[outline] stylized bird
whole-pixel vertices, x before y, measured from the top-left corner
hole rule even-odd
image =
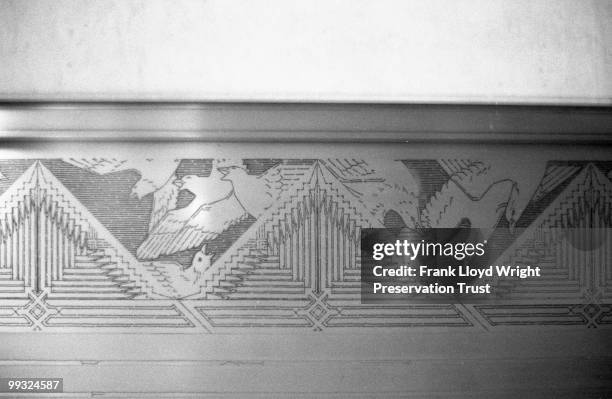
[[[384,223],[385,217],[389,211],[394,211],[400,216],[407,227],[415,227],[419,218],[418,204],[419,186],[410,171],[402,162],[391,159],[374,158],[366,160],[342,159],[328,159],[323,162],[334,175],[352,192],[356,195],[381,223]]]
[[[443,186],[430,200],[426,207],[421,211],[420,228],[412,231],[408,230],[402,232],[401,238],[410,238],[414,240],[446,244],[459,244],[463,245],[477,241],[486,243],[504,213],[511,198],[516,195],[516,183],[508,179],[495,182],[477,197],[471,196],[451,178]],[[423,284],[437,284],[450,285],[462,282],[467,283],[474,281],[473,277],[456,277],[422,276],[417,279]],[[437,256],[420,256],[417,260],[418,264],[428,264],[430,268],[437,268],[447,267],[447,263],[440,261]],[[469,258],[470,265],[475,268],[483,268],[486,258]]]
[[[190,267],[184,268],[176,262],[166,261],[154,261],[144,265],[150,270],[153,270],[161,274],[170,285],[170,293],[164,294],[173,298],[184,298],[199,293],[204,282],[208,279],[211,272],[211,263],[212,255],[206,253],[206,244],[194,255]]]
[[[506,182],[512,182],[513,190],[509,188],[508,184],[504,184],[500,187],[508,186],[508,192],[511,193],[504,202],[506,204],[504,212],[505,216],[508,221],[510,230],[513,230],[517,222],[534,195],[545,173],[547,161],[541,158],[535,157],[528,158],[517,156],[488,161],[456,160],[439,160],[440,165],[449,174],[450,178],[470,199],[482,199],[494,186]]]
[[[504,213],[510,200],[517,194],[516,183],[508,179],[495,182],[478,196],[471,196],[451,178],[430,200],[426,207],[422,210],[420,220],[421,227],[430,228],[448,228],[467,227],[483,229],[491,229],[495,227]]]
[[[142,259],[152,259],[165,254],[170,254],[199,246],[206,241],[212,240],[232,225],[244,219],[247,214],[234,195],[232,183],[223,179],[224,175],[215,167],[218,161],[214,161],[210,176],[204,177],[188,175],[174,181],[174,185],[178,186],[181,190],[187,190],[195,196],[185,208],[171,210],[161,217],[158,224],[150,231],[147,237],[137,250],[137,256]]]
[[[247,213],[258,219],[272,204],[278,200],[286,185],[283,181],[281,170],[278,166],[272,168],[260,175],[255,175],[249,174],[245,168],[239,166],[219,167],[219,171],[225,176],[221,179],[231,183],[233,187],[233,191],[237,199]]]
[[[170,211],[165,214],[149,233],[147,237],[137,250],[137,256],[142,259],[153,259],[163,255],[167,255],[197,247],[203,243],[214,239],[231,226],[245,219],[248,215],[231,190],[226,197],[212,203],[202,204],[195,199],[186,207]]]
[[[153,193],[153,205],[149,225],[149,229],[153,228],[161,218],[165,214],[170,210],[175,208],[178,192],[178,187],[172,183],[176,178],[175,174],[180,161],[179,159],[151,159],[131,158],[128,160],[123,160],[102,158],[80,159],[68,158],[63,161],[93,173],[101,175],[130,170],[136,170],[140,175],[140,179],[132,186],[130,195],[140,200],[147,195]]]
[[[194,256],[192,259],[192,262],[189,268],[194,270],[195,276],[199,278],[203,275],[210,269],[211,263],[212,255],[206,253],[206,245],[204,245]]]

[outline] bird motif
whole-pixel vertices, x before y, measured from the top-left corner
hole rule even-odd
[[[174,293],[166,295],[175,298],[183,298],[200,293],[202,286],[208,278],[211,271],[212,259],[212,255],[207,253],[206,245],[203,245],[201,249],[195,254],[189,267],[184,268],[176,262],[164,261],[153,261],[146,265],[147,268],[152,269],[161,274],[170,285]]]
[[[430,242],[461,244],[468,242],[487,242],[505,211],[509,201],[517,194],[516,183],[507,179],[495,182],[477,196],[471,196],[452,179],[449,179],[433,197],[421,212],[419,229],[402,231],[401,238],[408,238]],[[457,276],[442,277],[438,276],[422,276],[417,279],[423,284],[436,284],[448,285],[460,283],[470,283],[475,277]],[[419,264],[429,264],[431,268],[439,269],[448,265],[439,262],[437,256],[422,256],[418,258]],[[483,268],[487,258],[470,258],[470,265],[475,268]]]
[[[135,169],[140,175],[140,179],[132,186],[130,195],[140,200],[153,192],[153,205],[148,229],[151,230],[168,211],[175,208],[179,190],[177,186],[173,183],[176,177],[175,173],[181,160],[175,159],[140,159],[136,158],[127,160],[110,159],[102,158],[80,159],[68,158],[63,161],[98,175],[102,175]]]
[[[190,175],[176,181],[178,185],[194,194],[193,200],[186,207],[168,211],[152,229],[137,250],[137,256],[142,259],[153,259],[163,255],[167,255],[197,247],[203,243],[214,239],[231,226],[245,219],[248,215],[234,194],[231,184],[220,179],[220,175],[215,172],[212,177],[202,178]]]
[[[493,193],[497,194],[499,190],[506,190],[509,196],[497,205],[505,204],[503,212],[508,222],[509,229],[512,231],[539,186],[546,169],[546,161],[538,158],[511,157],[488,161],[454,160],[439,160],[440,165],[449,174],[450,178],[464,193],[470,199],[479,201],[484,198],[486,193],[488,198],[497,198],[489,195]],[[455,190],[457,189],[447,185],[446,190]],[[491,188],[499,184],[498,188],[491,192]],[[478,219],[479,217],[474,214],[471,218]],[[475,227],[482,227],[477,225],[471,224]]]
[[[219,167],[219,171],[224,175],[222,179],[231,183],[236,198],[246,212],[256,218],[258,218],[273,204],[278,200],[286,185],[283,181],[281,170],[278,166],[272,168],[260,175],[256,175],[248,174],[245,168],[239,166]]]
[[[258,217],[275,201],[279,198],[284,186],[279,168],[273,168],[261,175],[249,175],[244,167],[234,165],[215,167],[207,179],[188,175],[174,182],[183,189],[189,190],[195,197],[185,208],[170,210],[160,220],[137,250],[137,256],[142,259],[152,259],[197,247],[208,241],[213,240],[230,227],[250,216]]]
[[[149,233],[147,237],[137,250],[137,256],[142,259],[154,259],[161,255],[167,255],[197,247],[206,241],[212,240],[234,224],[239,222],[248,216],[248,215],[232,193],[225,198],[213,203],[200,205],[198,201],[192,201],[187,207],[169,211]]]
[[[504,213],[508,203],[517,193],[516,184],[508,179],[496,182],[489,187],[477,197],[470,196],[451,178],[429,202],[426,207],[422,210],[420,220],[421,227],[430,228],[446,228],[467,227],[483,229],[489,229],[495,227]]]
[[[194,272],[196,277],[199,278],[210,269],[211,264],[212,255],[206,253],[206,245],[204,245],[194,256],[191,264],[189,268]]]
[[[368,160],[336,159],[328,159],[324,161],[329,170],[367,207],[380,222],[384,223],[385,217],[389,211],[394,211],[401,217],[405,226],[413,228],[418,224],[419,215],[418,206],[419,185],[409,170],[402,162],[389,159],[377,158]]]

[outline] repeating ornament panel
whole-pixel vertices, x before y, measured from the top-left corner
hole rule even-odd
[[[490,330],[518,326],[604,327],[612,322],[612,233],[612,162],[564,161],[537,159],[532,161],[447,159],[413,160],[357,159],[120,159],[104,158],[0,160],[0,331],[135,330],[204,333],[271,331],[337,331],[374,328],[473,328]],[[542,268],[542,279],[496,281],[506,299],[497,303],[477,304],[448,303],[397,305],[365,305],[360,302],[360,236],[362,228],[385,227],[404,229],[467,227],[489,230],[496,265],[526,263]]]

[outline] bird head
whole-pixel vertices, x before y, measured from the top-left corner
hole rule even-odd
[[[216,168],[223,176],[220,180],[227,181],[233,181],[240,177],[247,175],[247,171],[242,167],[233,165],[234,166],[222,167]]]
[[[196,274],[200,276],[210,268],[211,264],[212,254],[206,254],[206,244],[194,256],[192,260],[191,266]]]

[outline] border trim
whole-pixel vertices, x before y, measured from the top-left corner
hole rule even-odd
[[[612,107],[543,106],[406,104],[258,103],[129,103],[125,102],[73,103],[0,102],[0,141],[41,141],[56,140],[79,141],[190,141],[249,142],[469,142],[488,143],[612,144]]]

